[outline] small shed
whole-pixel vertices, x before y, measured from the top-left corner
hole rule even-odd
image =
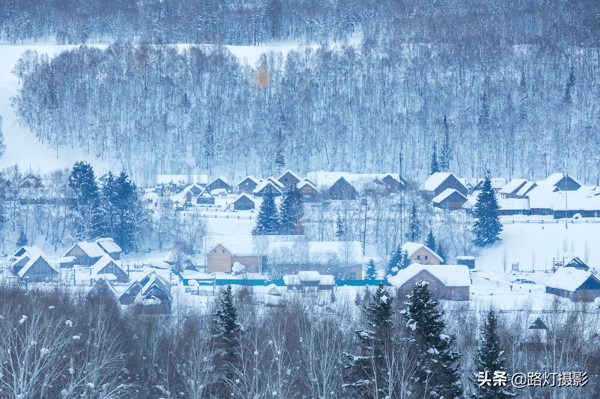
[[[331,275],[320,275],[320,280],[318,284],[318,290],[320,291],[324,290],[331,291],[334,289],[335,285],[335,276]]]
[[[197,198],[196,199],[196,204],[203,205],[214,205],[215,201],[215,199],[213,195],[207,189],[203,189],[199,194]]]
[[[243,193],[238,196],[238,198],[233,202],[233,206],[235,210],[248,210],[255,209],[255,204],[253,200],[245,193]]]

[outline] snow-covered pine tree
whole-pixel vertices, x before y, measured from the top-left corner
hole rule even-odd
[[[430,174],[432,175],[436,173],[440,172],[440,167],[438,162],[437,151],[437,145],[438,144],[434,143],[433,151],[431,161],[430,170]]]
[[[409,223],[409,229],[406,234],[409,239],[413,242],[417,241],[420,235],[420,222],[418,216],[416,203],[414,201],[411,208]]]
[[[494,192],[492,188],[489,176],[487,176],[483,184],[482,190],[478,196],[477,202],[474,208],[474,215],[476,220],[473,226],[473,232],[475,236],[474,243],[480,247],[490,245],[500,240],[499,236],[503,228],[498,215],[499,206]]]
[[[303,219],[304,213],[303,202],[298,188],[294,185],[288,185],[284,191],[283,197],[280,205],[279,218],[280,234],[289,235],[296,235],[303,234],[302,217]]]
[[[76,162],[69,176],[69,186],[73,192],[74,201],[72,207],[74,215],[74,228],[76,237],[84,240],[93,239],[102,234],[102,216],[100,210],[100,194],[92,166],[88,163],[84,162]]]
[[[365,305],[363,309],[367,324],[367,328],[356,331],[361,353],[358,355],[346,354],[347,362],[344,366],[346,370],[344,387],[353,390],[358,398],[382,398],[386,396],[383,389],[386,385],[384,381],[387,371],[384,353],[386,349],[391,347],[390,342],[392,337],[394,308],[393,307],[393,296],[380,284],[376,292]]]
[[[373,259],[370,259],[367,265],[367,269],[365,275],[365,279],[368,280],[375,280],[377,276],[377,273],[375,263]]]
[[[475,393],[470,397],[473,399],[507,399],[517,396],[513,393],[510,393],[506,387],[493,386],[493,383],[480,385],[478,381],[479,372],[487,373],[491,380],[495,371],[506,371],[504,353],[501,349],[500,343],[500,339],[497,333],[497,318],[494,310],[490,309],[480,331],[480,341],[474,358],[475,368],[475,374],[472,380],[475,387]]]
[[[345,230],[344,223],[340,214],[338,214],[337,217],[336,226],[336,230],[335,235],[339,242],[340,241],[341,241],[345,234]]]
[[[102,187],[102,206],[104,223],[103,224],[105,234],[113,238],[117,244],[126,251],[128,251],[134,248],[136,227],[135,212],[136,207],[140,206],[135,183],[131,181],[125,172],[121,172],[116,178],[110,172]]]
[[[402,314],[410,330],[412,342],[411,347],[418,352],[416,358],[420,359],[416,376],[417,380],[415,397],[424,397],[453,399],[462,397],[461,380],[457,363],[460,357],[459,353],[451,350],[455,337],[444,334],[445,324],[443,320],[443,312],[439,308],[439,303],[432,299],[427,282],[420,281],[415,284],[412,293],[408,296],[408,300]]]
[[[237,310],[234,302],[234,298],[231,285],[227,285],[220,293],[218,310],[215,312],[214,327],[214,333],[215,345],[219,353],[217,356],[220,360],[219,362],[228,379],[232,377],[232,368],[235,367],[238,356],[240,326],[237,320]]]
[[[357,290],[356,295],[354,301],[354,302],[356,306],[360,306],[362,303],[362,299],[359,292]]]
[[[432,229],[430,229],[426,239],[425,245],[432,250],[435,251],[437,247],[435,237],[433,234]]]
[[[371,298],[371,292],[369,289],[368,285],[366,285],[363,293],[363,297],[362,300],[365,305],[368,304]]]
[[[386,271],[386,275],[389,275],[394,276],[400,269],[400,267],[402,263],[402,251],[400,246],[399,246],[390,254],[390,258],[388,262]]]
[[[400,262],[399,266],[399,270],[402,270],[407,268],[411,263],[411,261],[406,250],[403,250],[401,254]]]
[[[27,237],[24,231],[22,229],[16,243],[16,246],[20,248],[20,247],[28,245],[27,244]]]
[[[449,171],[450,163],[452,159],[451,149],[450,145],[449,128],[447,121],[446,115],[444,115],[443,125],[444,131],[444,142],[441,151],[439,159],[439,164],[441,171],[445,172]]]
[[[252,235],[278,235],[280,230],[277,208],[275,203],[273,194],[271,191],[267,190],[263,197],[263,201],[259,210],[256,221],[256,225],[252,231]]]

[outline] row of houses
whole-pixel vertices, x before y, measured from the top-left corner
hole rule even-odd
[[[572,217],[578,214],[582,217],[600,217],[600,187],[590,186],[584,186],[571,176],[556,172],[543,181],[531,182],[524,179],[514,179],[506,185],[503,179],[492,179],[492,188],[498,193],[499,215],[550,215],[556,218]],[[481,189],[482,179],[471,182],[467,179],[461,179],[450,173],[435,173],[422,184],[419,189],[423,197],[431,201],[433,206],[442,209],[471,209],[477,199],[477,192]]]

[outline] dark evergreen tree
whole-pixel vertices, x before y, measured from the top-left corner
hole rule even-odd
[[[371,297],[371,293],[369,289],[368,285],[366,285],[364,290],[363,295],[362,301],[365,305],[368,304]]]
[[[206,168],[208,169],[210,168],[210,164],[214,157],[215,151],[215,141],[214,132],[211,119],[209,119],[206,130],[205,135],[204,149],[204,153],[206,161]]]
[[[410,217],[409,222],[409,229],[406,234],[409,239],[413,242],[417,242],[420,235],[420,222],[417,211],[417,206],[415,202],[413,202],[411,209]]]
[[[370,259],[367,265],[366,273],[365,275],[365,279],[370,280],[375,280],[377,276],[377,272],[374,260]]]
[[[389,259],[386,271],[386,275],[389,275],[394,276],[400,269],[400,267],[402,263],[402,251],[400,246],[398,246],[390,255],[390,259]]]
[[[399,270],[402,270],[410,266],[411,262],[411,261],[406,250],[405,249],[402,253],[400,260]]]
[[[575,85],[576,80],[575,79],[574,69],[571,65],[569,76],[565,87],[564,102],[569,106],[572,102],[572,95],[573,89]]]
[[[361,352],[358,356],[347,354],[346,375],[345,374],[346,387],[351,389],[356,393],[356,397],[365,398],[381,398],[386,397],[385,386],[385,376],[387,372],[385,358],[385,349],[391,347],[390,342],[392,338],[393,324],[392,318],[394,313],[393,302],[393,296],[380,284],[377,290],[363,308],[367,324],[367,328],[356,331]],[[373,392],[374,387],[377,387],[378,392]]]
[[[480,247],[490,245],[500,240],[499,236],[503,228],[498,215],[499,206],[494,192],[492,188],[489,176],[487,176],[483,184],[482,190],[478,196],[477,202],[474,208],[474,214],[476,221],[473,227],[473,232],[475,236],[474,244]]]
[[[447,122],[446,115],[444,115],[443,125],[444,133],[444,141],[439,159],[439,166],[441,170],[445,172],[449,171],[450,165],[452,158],[450,142],[449,127]]]
[[[504,352],[501,348],[500,339],[497,333],[497,319],[494,310],[490,309],[485,320],[480,332],[480,341],[474,359],[476,376],[471,380],[475,386],[475,392],[471,397],[474,399],[507,399],[517,396],[508,391],[507,387],[494,386],[493,382],[480,384],[478,378],[480,372],[492,380],[495,371],[506,371]]]
[[[362,303],[362,299],[358,291],[357,290],[356,295],[354,301],[354,302],[356,306],[360,306]]]
[[[304,215],[304,206],[299,189],[294,185],[288,185],[284,192],[280,207],[279,216],[280,234],[289,235],[298,235],[303,234],[304,230],[302,223],[302,219]]]
[[[440,261],[440,264],[445,265],[443,264],[447,264],[446,255],[443,245],[440,243],[439,242],[437,248],[436,252],[442,259],[442,261]]]
[[[72,192],[73,198],[72,207],[74,215],[74,228],[76,237],[83,240],[93,239],[102,234],[102,216],[100,210],[100,196],[98,187],[92,166],[88,163],[84,162],[77,162],[74,166],[69,176],[68,182]]]
[[[6,192],[9,182],[4,178],[2,173],[0,171],[0,234],[4,234],[2,233],[4,225],[7,221],[6,210],[7,206],[6,199]]]
[[[438,162],[437,151],[437,146],[435,142],[434,144],[433,151],[431,161],[430,170],[430,174],[432,175],[436,173],[440,172],[440,167]]]
[[[110,172],[102,188],[102,206],[105,223],[105,234],[113,238],[117,244],[126,251],[133,249],[135,243],[136,221],[135,213],[138,206],[139,198],[136,185],[130,180],[125,172],[122,172],[115,178]]]
[[[218,356],[219,360],[217,364],[220,364],[227,378],[232,378],[233,373],[232,369],[237,363],[239,347],[239,335],[241,330],[240,325],[237,320],[237,310],[235,304],[231,285],[227,285],[220,293],[218,309],[215,314],[215,331],[214,335],[216,348],[219,352]]]
[[[425,244],[425,245],[433,251],[436,251],[437,247],[435,237],[433,234],[432,230],[431,228],[428,234]]]
[[[252,235],[278,235],[280,230],[277,208],[274,199],[273,193],[268,189],[264,194],[262,203],[258,213],[255,226],[252,231]]]
[[[332,304],[336,302],[337,300],[337,298],[336,298],[334,290],[332,290],[330,298],[330,301]]]
[[[17,240],[16,245],[18,247],[26,246],[27,244],[27,237],[24,231],[22,230],[21,229],[20,234]]]
[[[339,241],[343,240],[342,239],[345,235],[345,230],[344,223],[340,214],[338,214],[337,217],[336,226],[336,230],[335,235],[338,240]]]
[[[460,354],[451,349],[455,337],[444,334],[445,325],[443,319],[443,313],[439,308],[439,303],[431,298],[427,282],[417,282],[408,298],[405,309],[402,313],[411,334],[411,346],[416,352],[416,357],[419,361],[416,377],[415,397],[427,397],[453,399],[462,397],[461,381],[458,362]]]

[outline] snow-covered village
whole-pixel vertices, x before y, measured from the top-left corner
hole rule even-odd
[[[596,399],[600,397],[600,88],[600,29],[597,2],[458,2],[383,2],[291,0],[87,2],[0,2],[0,399],[116,398],[497,399]]]

